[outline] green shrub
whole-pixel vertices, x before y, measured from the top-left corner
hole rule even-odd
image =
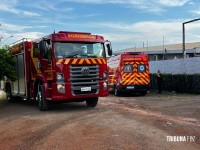
[[[200,94],[200,74],[187,75],[185,74],[178,74],[174,75],[170,74],[163,74],[163,85],[162,83],[163,90],[168,91],[174,91],[178,93],[185,93]],[[156,79],[156,74],[151,74],[150,78],[151,84],[151,89],[155,90],[156,88],[157,90]]]

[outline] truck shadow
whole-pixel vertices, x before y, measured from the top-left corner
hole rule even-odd
[[[62,103],[51,103],[53,102],[49,103],[49,109],[45,112],[65,112],[82,111],[86,111],[92,109],[92,108],[87,106],[85,102],[78,102]],[[24,101],[20,99],[16,99],[12,102],[8,102],[7,100],[2,100],[1,103],[5,109],[8,107],[14,107],[14,109],[19,109],[21,111],[25,111],[29,110],[31,111],[35,110],[40,112],[40,110],[38,108],[38,102],[34,101]]]
[[[142,95],[138,92],[122,92],[122,94],[121,92],[119,96],[116,96],[117,97],[142,97],[145,95]],[[115,96],[114,94],[114,92],[109,92],[109,95]]]

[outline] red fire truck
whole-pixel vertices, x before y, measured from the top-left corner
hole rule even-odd
[[[81,102],[86,101],[86,104],[90,107],[95,107],[98,102],[98,97],[108,96],[107,78],[108,76],[106,54],[106,49],[108,55],[112,55],[111,43],[109,41],[105,41],[103,37],[99,35],[92,35],[91,33],[71,32],[60,31],[33,41],[29,41],[25,39],[11,46],[10,52],[16,57],[16,64],[15,66],[17,74],[17,80],[14,82],[7,82],[5,87],[8,101],[12,101],[15,96],[19,96],[25,100],[36,100],[41,111],[47,110],[49,107],[49,102],[52,101],[66,102],[73,101]]]
[[[126,52],[126,53],[115,56],[109,58],[108,63],[109,76],[108,83],[109,87],[109,91],[113,91],[116,96],[120,95],[120,93],[124,91],[133,92],[139,92],[142,94],[140,95],[145,95],[147,92],[149,88],[150,84],[150,77],[149,68],[148,57],[147,55],[142,53]]]

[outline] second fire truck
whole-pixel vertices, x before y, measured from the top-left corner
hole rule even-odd
[[[149,89],[150,83],[150,79],[149,66],[148,57],[146,54],[140,53],[130,52],[126,52],[126,53],[115,56],[110,57],[108,61],[109,78],[108,82],[110,91],[114,91],[114,93],[117,97],[122,92],[128,91],[129,92],[138,92],[142,94],[140,95],[145,95]]]
[[[106,50],[109,55],[112,55],[112,51],[110,42],[104,40],[103,36],[97,35],[92,35],[91,33],[71,32],[60,31],[60,32],[51,34],[33,41],[28,41],[24,39],[11,47],[10,51],[16,58],[16,64],[15,66],[17,74],[17,80],[14,82],[7,82],[5,87],[8,101],[12,101],[15,96],[18,96],[26,100],[32,99],[38,101],[39,110],[43,111],[49,109],[49,101],[57,101],[62,102],[75,101],[79,102],[86,101],[87,105],[91,107],[95,107],[98,101],[98,97],[108,96],[108,89],[107,76],[108,78],[106,55]]]

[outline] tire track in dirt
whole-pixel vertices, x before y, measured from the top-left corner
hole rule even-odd
[[[135,105],[130,105],[118,100],[118,101],[113,102],[115,101],[110,102],[112,101],[106,102],[103,101],[99,104],[106,106],[114,106],[116,108],[122,109],[127,111],[128,112],[133,113],[139,115],[147,116],[150,117],[154,117],[162,120],[165,121],[170,122],[168,123],[173,122],[179,124],[192,125],[190,126],[200,127],[200,121],[194,118],[188,118],[172,116],[165,115],[163,114],[150,111],[145,111],[147,110],[137,108],[139,106]],[[135,108],[133,108],[134,106]]]

